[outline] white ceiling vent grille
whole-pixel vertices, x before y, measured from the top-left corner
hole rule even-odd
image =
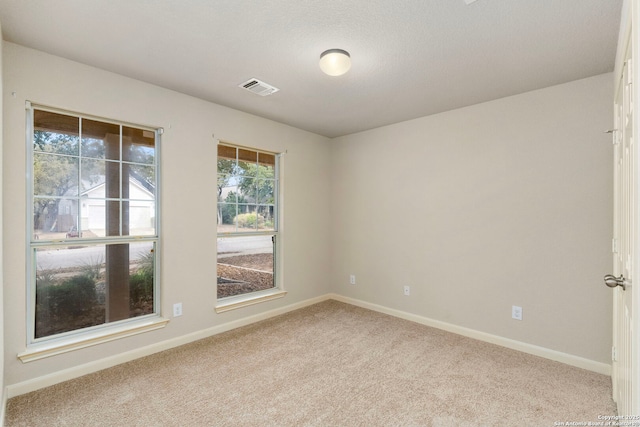
[[[279,89],[263,82],[254,78],[239,85],[240,87],[252,92],[261,96],[265,96],[270,95],[280,90]]]

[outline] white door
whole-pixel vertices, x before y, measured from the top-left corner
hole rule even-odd
[[[640,400],[638,375],[639,371],[637,328],[635,319],[639,314],[635,312],[639,294],[640,281],[636,280],[635,276],[640,264],[636,258],[636,248],[638,244],[638,187],[638,153],[634,139],[637,123],[634,113],[634,89],[633,80],[634,74],[632,37],[629,37],[623,58],[618,58],[623,61],[618,73],[615,98],[614,165],[614,275],[605,276],[606,284],[614,288],[614,319],[612,359],[612,374],[614,398],[618,406],[619,415],[640,415]]]

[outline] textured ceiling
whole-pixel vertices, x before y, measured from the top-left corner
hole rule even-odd
[[[0,0],[0,19],[5,40],[61,56],[330,137],[343,135],[612,71],[614,63],[622,0],[479,0],[469,5],[462,0],[57,0]],[[338,77],[325,76],[317,66],[320,53],[333,47],[350,51],[353,66],[348,74]],[[264,98],[239,88],[238,84],[255,77],[281,90]]]

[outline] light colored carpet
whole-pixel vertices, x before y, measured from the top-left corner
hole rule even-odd
[[[434,427],[483,426],[553,426],[555,422],[598,421],[598,415],[613,415],[615,411],[609,377],[449,333],[335,301],[327,301],[306,308],[21,396],[9,400],[6,415],[6,426],[430,426]]]

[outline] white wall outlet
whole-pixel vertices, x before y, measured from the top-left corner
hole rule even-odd
[[[351,285],[355,285],[356,283],[356,276],[353,274],[351,274],[349,278],[349,282]]]
[[[404,287],[404,294],[405,296],[409,296],[410,294],[410,286],[406,285]]]
[[[522,307],[516,306],[512,306],[512,318],[518,320],[522,320],[523,312]]]
[[[173,306],[173,317],[177,317],[182,315],[182,303],[175,303]]]

